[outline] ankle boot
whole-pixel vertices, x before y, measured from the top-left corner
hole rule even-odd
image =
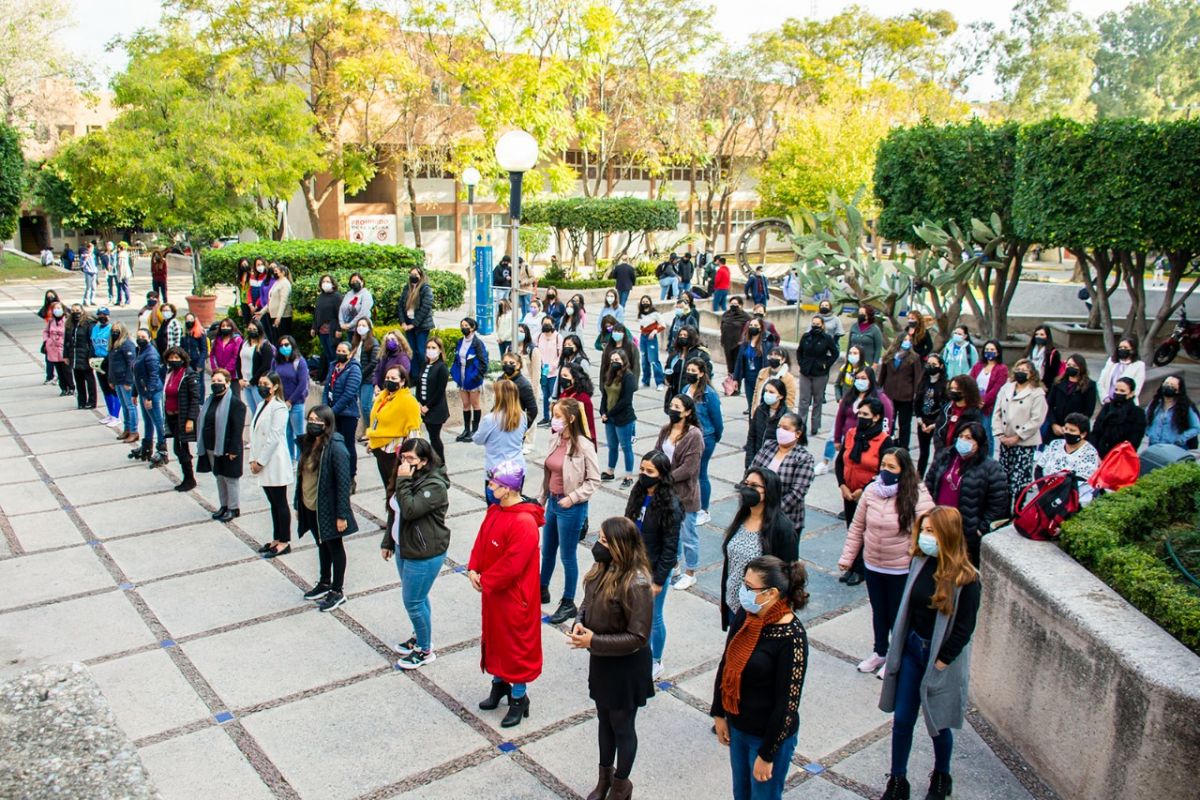
[[[930,786],[924,800],[943,800],[952,794],[952,779],[950,773],[935,772],[931,772]]]
[[[599,776],[597,785],[587,797],[586,800],[606,800],[614,777],[615,768],[611,766],[599,766]]]
[[[550,616],[549,620],[550,624],[558,625],[572,618],[577,616],[577,608],[573,600],[563,598],[554,614]]]
[[[889,775],[887,786],[885,791],[879,800],[910,800],[910,786],[906,776]]]
[[[480,702],[477,706],[482,710],[493,710],[497,708],[502,698],[508,698],[511,705],[511,685],[506,682],[493,682],[491,685],[490,695],[485,700]]]
[[[606,800],[630,800],[632,797],[633,784],[627,779],[618,778],[614,776],[613,783]]]
[[[506,728],[513,727],[519,724],[522,719],[529,716],[529,712],[530,702],[528,694],[518,698],[510,698],[509,709],[501,723],[501,727]]]

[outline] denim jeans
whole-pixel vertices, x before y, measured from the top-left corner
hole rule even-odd
[[[137,432],[138,428],[138,415],[136,410],[131,387],[118,384],[115,388],[115,392],[120,402],[122,419],[125,430],[132,432]]]
[[[618,291],[618,302],[622,309],[626,307],[630,291]]]
[[[652,374],[656,386],[661,387],[664,382],[664,373],[659,357],[659,342],[657,334],[653,335],[643,335],[639,337],[639,349],[641,353],[641,380],[643,386],[649,386]]]
[[[661,289],[660,296],[660,300],[664,300],[678,297],[679,285],[678,277],[669,277],[665,278],[661,278],[659,282]]]
[[[566,600],[574,600],[578,581],[578,569],[577,552],[579,544],[579,533],[588,514],[588,502],[565,508],[560,507],[561,496],[550,495],[547,501],[542,541],[541,587],[548,587],[555,568],[556,557],[560,549],[564,572],[564,586],[562,598]]]
[[[127,279],[120,279],[117,283],[117,305],[131,305],[129,283]]]
[[[137,401],[139,405],[144,426],[144,436],[142,445],[145,450],[150,450],[154,445],[157,434],[157,450],[166,452],[165,427],[163,409],[163,394],[161,390],[150,397],[139,397]],[[144,404],[147,399],[151,401],[151,408],[147,410]]]
[[[699,565],[699,536],[697,526],[697,520],[698,512],[685,512],[680,532],[680,547],[682,552],[684,568],[690,571],[695,571]]]
[[[754,393],[757,382],[760,369],[752,370],[748,368],[743,370],[743,393],[746,400],[748,409],[753,407]]]
[[[634,468],[633,439],[636,420],[620,426],[610,422],[605,423],[606,438],[608,453],[608,471],[613,471],[616,466],[618,455],[618,443],[624,455],[625,470],[627,474],[632,475]]]
[[[662,661],[667,632],[663,615],[666,597],[670,594],[671,588],[668,582],[654,599],[652,628],[649,642],[653,660]]]
[[[401,582],[402,599],[416,638],[418,648],[425,651],[431,651],[431,610],[429,595],[433,584],[441,568],[445,558],[444,554],[425,559],[403,559],[397,550],[395,557],[396,565]]]
[[[701,509],[707,510],[710,502],[712,489],[708,472],[709,464],[717,443],[713,437],[704,436],[704,448],[702,454],[698,479],[701,497]]]
[[[110,304],[114,302],[114,297],[118,299],[120,297],[118,284],[118,280],[114,274],[110,274],[106,276],[107,290],[107,299]]]
[[[321,346],[322,358],[322,369],[327,371],[333,363],[335,359],[337,340],[333,332],[318,334]],[[322,379],[325,374],[322,373]]]
[[[413,381],[420,376],[425,364],[426,356],[426,347],[429,335],[429,330],[419,330],[415,329],[406,332],[406,337],[412,351],[410,375]]]
[[[793,734],[782,743],[772,764],[772,775],[768,781],[760,782],[754,779],[753,770],[763,738],[743,733],[731,725],[729,729],[730,737],[730,752],[733,796],[734,800],[780,800],[797,739],[797,734]]]
[[[255,384],[251,383],[242,390],[242,397],[243,401],[247,407],[247,418],[252,420],[259,404],[262,399],[259,394]]]
[[[305,409],[303,403],[296,403],[289,410],[289,430],[288,445],[293,464],[298,463],[300,450],[300,438],[306,434]]]
[[[85,281],[85,286],[81,303],[83,305],[94,304],[95,297],[96,273],[85,273],[83,274]]]
[[[904,651],[896,686],[891,755],[891,774],[902,776],[907,775],[907,766],[912,744],[914,727],[920,715],[920,687],[929,659],[929,642],[910,630],[904,645]],[[953,735],[951,729],[941,729],[932,740],[935,758],[934,771],[949,773],[953,744]]]
[[[360,416],[363,422],[363,428],[364,434],[370,428],[371,420],[371,414],[375,391],[375,387],[371,380],[367,376],[363,376],[363,380],[359,392]],[[348,441],[346,446],[350,446],[353,442]]]
[[[729,290],[714,290],[712,297],[712,308],[714,312],[722,312],[728,310],[728,304]]]
[[[994,440],[992,426],[992,418],[991,414],[984,413],[981,421],[985,432],[987,447],[987,455],[989,458],[994,457]]]
[[[553,371],[540,377],[540,385],[542,400],[543,412],[543,419],[550,420],[551,416],[550,411],[550,403],[555,387],[557,372]]]

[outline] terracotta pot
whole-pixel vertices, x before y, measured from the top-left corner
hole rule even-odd
[[[187,298],[188,308],[196,317],[199,322],[206,328],[215,320],[215,310],[216,296],[199,296],[189,295]]]

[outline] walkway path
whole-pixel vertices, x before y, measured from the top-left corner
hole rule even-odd
[[[563,629],[544,626],[545,673],[531,688],[532,716],[517,729],[500,729],[501,713],[477,711],[488,681],[479,671],[479,600],[461,573],[483,514],[482,472],[474,445],[450,444],[452,541],[447,567],[433,590],[435,663],[416,672],[396,672],[391,644],[409,635],[394,568],[377,553],[383,494],[373,467],[364,462],[354,503],[363,531],[349,541],[348,603],[332,614],[321,614],[301,598],[317,571],[311,538],[287,557],[263,562],[254,551],[271,529],[262,493],[247,479],[241,517],[228,525],[211,521],[216,489],[204,475],[198,490],[182,495],[171,491],[177,472],[131,463],[109,429],[42,381],[37,308],[43,285],[0,285],[0,572],[0,677],[50,662],[81,661],[90,667],[166,798],[555,798],[582,798],[595,780],[595,717],[586,689],[587,655],[568,649]],[[876,709],[880,683],[853,668],[871,645],[865,591],[836,582],[844,526],[832,514],[840,505],[832,476],[824,476],[813,487],[801,552],[810,567],[812,602],[802,615],[813,641],[798,746],[788,784],[790,800],[841,800],[879,796],[888,766],[890,719]],[[713,522],[703,529],[701,581],[688,592],[672,591],[666,610],[669,635],[660,691],[640,716],[641,749],[633,778],[640,797],[727,798],[728,756],[710,733],[707,711],[723,639],[718,622],[719,541],[735,507],[733,484],[742,475],[743,399],[725,399],[726,434],[714,460]],[[954,765],[956,796],[963,799],[1052,797],[1011,752],[993,742],[987,724],[975,715],[958,737]],[[642,451],[662,418],[660,394],[643,390],[637,396]],[[592,502],[591,523],[623,512],[624,496],[607,483]],[[911,770],[921,788],[932,761],[928,737],[919,732]],[[590,566],[590,541],[579,552],[583,570]],[[531,469],[530,486],[540,485],[540,470]],[[550,591],[558,599],[561,568]]]

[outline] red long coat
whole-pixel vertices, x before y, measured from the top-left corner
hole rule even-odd
[[[469,563],[469,569],[479,574],[482,590],[482,625],[481,670],[508,683],[526,683],[535,680],[542,671],[539,541],[539,528],[544,524],[544,509],[536,503],[522,502],[506,508],[496,503],[489,507],[475,542]]]

